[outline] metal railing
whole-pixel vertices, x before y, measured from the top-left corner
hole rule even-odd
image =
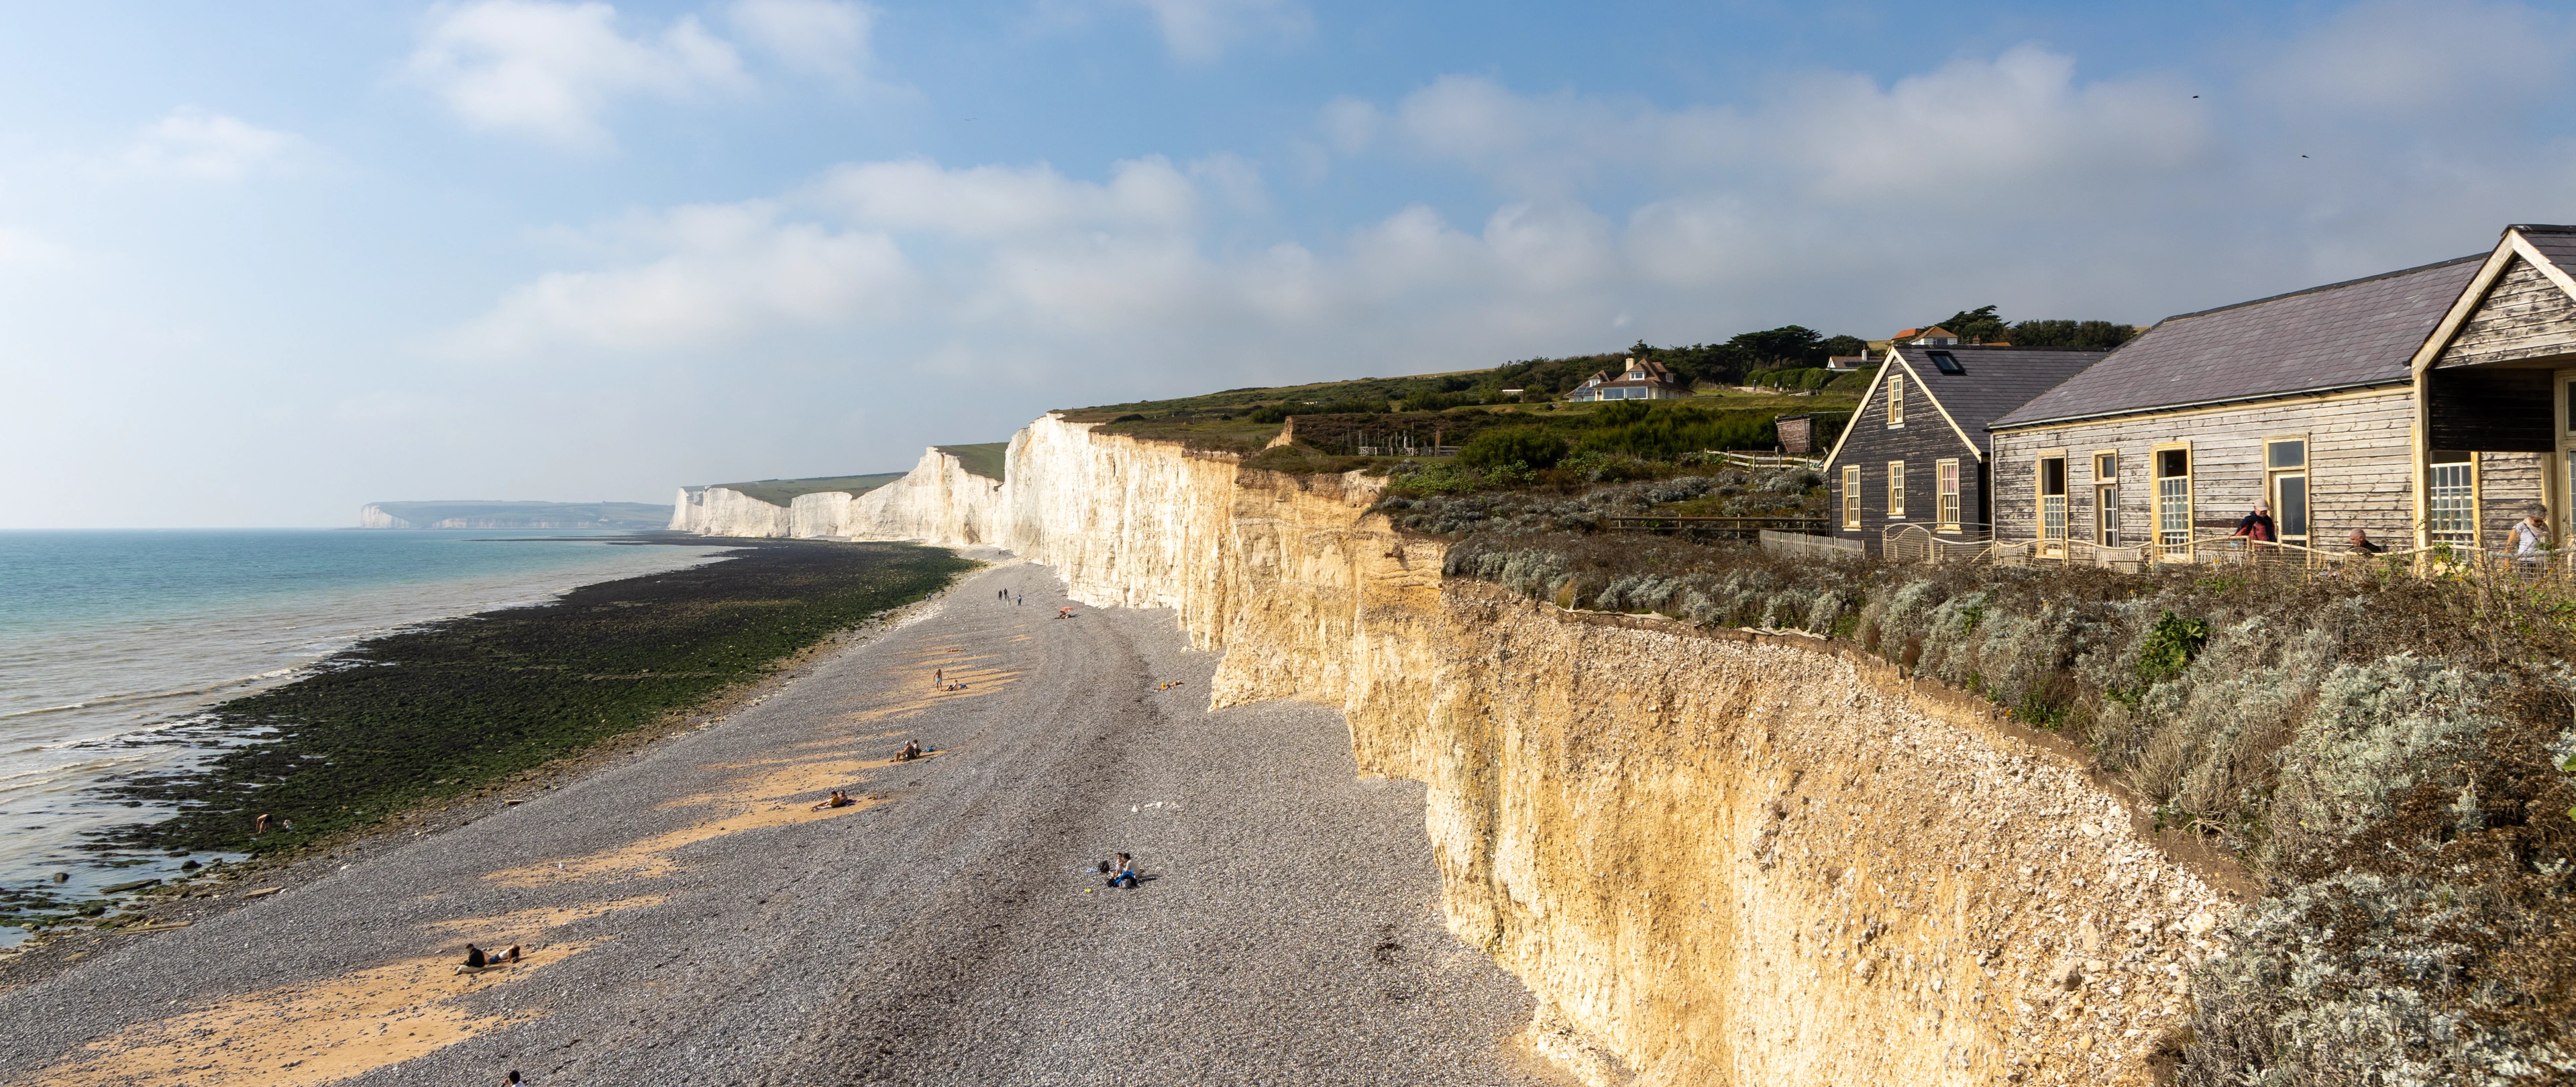
[[[1890,525],[1882,531],[1881,556],[1892,563],[1944,563],[1977,561],[1991,558],[1994,549],[1989,525],[1968,523],[1939,529],[1921,524]]]
[[[1867,551],[1863,541],[1858,539],[1765,530],[1758,530],[1759,545],[1765,553],[1794,558],[1832,561],[1837,560],[1866,559]]]

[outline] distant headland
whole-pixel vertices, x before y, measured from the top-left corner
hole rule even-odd
[[[653,530],[664,528],[671,518],[670,506],[627,502],[567,503],[532,501],[443,500],[369,503],[360,510],[359,527],[371,529],[608,529]]]

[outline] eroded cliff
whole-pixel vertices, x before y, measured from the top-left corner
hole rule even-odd
[[[2145,1083],[2155,1050],[2184,1019],[2184,969],[2215,949],[2208,937],[2230,900],[2208,878],[2144,841],[2134,805],[2041,737],[2001,724],[1980,703],[1917,687],[1886,666],[1809,639],[1694,629],[1665,620],[1560,611],[1478,583],[1443,582],[1441,544],[1402,536],[1369,510],[1380,484],[1364,477],[1295,477],[1242,469],[1234,459],[1104,434],[1050,416],[1013,439],[1005,487],[969,475],[951,507],[909,499],[911,511],[998,509],[998,521],[960,512],[906,522],[934,542],[994,542],[1057,569],[1078,599],[1109,605],[1173,608],[1196,645],[1226,652],[1211,696],[1218,706],[1288,696],[1341,706],[1362,772],[1423,779],[1451,929],[1522,977],[1547,1008],[1536,1039],[1591,1077],[1658,1083]],[[921,488],[960,485],[924,461]]]

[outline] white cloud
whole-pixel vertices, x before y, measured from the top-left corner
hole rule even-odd
[[[597,270],[551,273],[514,290],[487,314],[447,337],[449,351],[473,357],[521,357],[564,347],[650,353],[683,351],[750,339],[784,328],[827,326],[897,311],[913,275],[893,242],[881,233],[835,230],[809,222],[785,221],[768,201],[730,205],[686,207],[621,228],[619,240],[647,255]]]
[[[123,171],[136,174],[206,181],[236,181],[265,170],[283,167],[300,149],[303,141],[289,133],[259,128],[238,119],[184,105],[149,126],[117,156],[116,165]]]
[[[2364,169],[2306,170],[2262,145],[2291,109],[2214,111],[2173,73],[2089,79],[2067,54],[2022,45],[1888,80],[1826,71],[1783,77],[1756,103],[1676,106],[1570,92],[1527,95],[1486,77],[1446,76],[1383,105],[1345,97],[1322,107],[1312,139],[1341,153],[1460,172],[1492,185],[1487,204],[1394,206],[1369,220],[1296,232],[1273,217],[1261,168],[1229,154],[1184,164],[1148,155],[1079,177],[1045,164],[949,166],[925,159],[848,163],[775,198],[697,212],[730,224],[721,245],[683,235],[656,218],[610,259],[583,258],[510,294],[474,327],[487,354],[533,354],[566,342],[603,350],[738,349],[786,330],[827,335],[891,373],[921,367],[1013,374],[1061,403],[1327,376],[1438,370],[1648,340],[1682,343],[1791,322],[1868,336],[1966,306],[2000,302],[2010,315],[2137,320],[2477,250],[2507,221],[2552,219],[2571,151],[2561,139],[2468,140],[2438,121],[2392,126],[2379,147],[2427,137],[2454,141],[2456,156],[2389,156]],[[790,259],[839,245],[868,259]]]
[[[977,239],[1026,239],[1071,230],[1111,227],[1160,233],[1184,229],[1196,219],[1200,195],[1189,178],[1161,157],[1118,164],[1106,184],[1074,181],[1043,165],[1025,168],[985,166],[950,171],[924,159],[836,167],[815,188],[812,196],[861,223],[895,230],[924,231]]]
[[[727,17],[738,38],[769,53],[790,69],[852,83],[862,80],[873,63],[871,46],[874,12],[864,5],[826,0],[737,0],[727,9]]]
[[[481,0],[433,9],[407,67],[412,76],[434,89],[463,120],[477,127],[519,133],[576,149],[599,149],[611,142],[602,117],[620,100],[639,96],[684,102],[745,91],[751,84],[732,45],[707,32],[694,17],[684,16],[656,34],[626,35],[612,6],[603,2],[563,3],[540,0]]]
[[[1298,0],[1118,0],[1120,5],[1140,9],[1152,17],[1172,55],[1190,63],[1210,63],[1235,46],[1258,38],[1297,42],[1313,32],[1313,16]]]

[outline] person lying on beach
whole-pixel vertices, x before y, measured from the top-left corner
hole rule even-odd
[[[838,808],[852,805],[856,802],[843,790],[836,789],[823,801],[813,806],[810,810],[822,810]]]
[[[469,942],[464,969],[477,970],[504,965],[518,961],[523,953],[520,945],[513,945],[504,952],[498,953],[488,953]]]
[[[908,741],[898,756],[898,761],[911,761],[922,757],[922,748],[918,741],[914,739]]]

